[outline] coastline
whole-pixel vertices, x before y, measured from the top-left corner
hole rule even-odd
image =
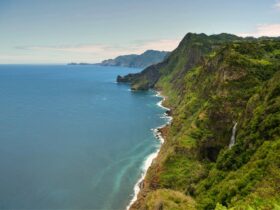
[[[162,129],[167,126],[172,122],[173,117],[169,115],[171,110],[167,107],[163,106],[163,103],[166,99],[166,97],[162,95],[160,91],[154,91],[156,92],[155,96],[163,99],[157,103],[157,107],[158,106],[163,109],[166,110],[161,118],[165,118],[168,121],[164,124],[155,128],[151,129],[156,139],[160,141],[160,145],[159,146],[155,152],[147,156],[143,163],[142,167],[141,168],[141,175],[140,177],[134,186],[134,193],[133,197],[129,203],[126,207],[126,210],[129,210],[133,204],[137,201],[138,197],[139,194],[142,188],[142,184],[146,176],[148,170],[152,164],[155,159],[156,159],[165,140],[162,133]]]

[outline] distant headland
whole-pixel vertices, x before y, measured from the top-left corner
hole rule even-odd
[[[111,66],[131,67],[134,68],[146,68],[146,67],[163,61],[169,53],[169,52],[166,51],[148,50],[143,53],[138,55],[136,54],[125,55],[119,56],[113,59],[111,59],[105,60],[100,63],[83,63],[85,62],[80,63],[72,62],[67,65],[92,65]]]

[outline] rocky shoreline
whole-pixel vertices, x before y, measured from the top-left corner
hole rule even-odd
[[[127,206],[127,210],[136,210],[140,208],[141,204],[149,190],[149,185],[147,179],[147,174],[152,167],[155,167],[158,160],[159,155],[166,139],[169,127],[172,121],[172,115],[171,117],[172,112],[170,108],[165,107],[163,104],[166,99],[166,97],[160,94],[162,93],[158,91],[157,92],[156,96],[161,97],[162,97],[162,99],[157,105],[162,108],[166,110],[163,116],[169,119],[167,123],[157,128],[153,129],[154,134],[157,139],[161,142],[161,145],[159,149],[156,153],[156,155],[153,159],[145,174],[145,175],[141,181],[137,182],[137,184],[139,188],[139,192],[135,195],[136,199],[133,199],[131,203]]]

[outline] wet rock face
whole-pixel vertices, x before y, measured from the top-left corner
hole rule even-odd
[[[171,116],[172,114],[172,110],[168,110],[165,112],[167,116]]]
[[[205,157],[212,162],[216,161],[218,155],[221,148],[217,147],[210,147],[206,148],[204,152],[205,152]]]
[[[123,77],[119,75],[117,77],[117,82],[124,82],[124,77]]]

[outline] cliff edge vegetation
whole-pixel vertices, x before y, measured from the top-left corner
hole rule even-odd
[[[138,198],[131,208],[144,210],[155,209],[203,209],[207,210],[242,209],[280,209],[280,38],[242,38],[228,34],[210,35],[188,33],[174,51],[162,62],[148,67],[138,74],[130,74],[124,77],[118,76],[117,81],[131,83],[131,88],[135,90],[146,90],[153,88],[161,91],[167,98],[165,105],[171,108],[173,119],[172,123],[164,128],[164,135],[166,140],[156,160],[149,169]]]

